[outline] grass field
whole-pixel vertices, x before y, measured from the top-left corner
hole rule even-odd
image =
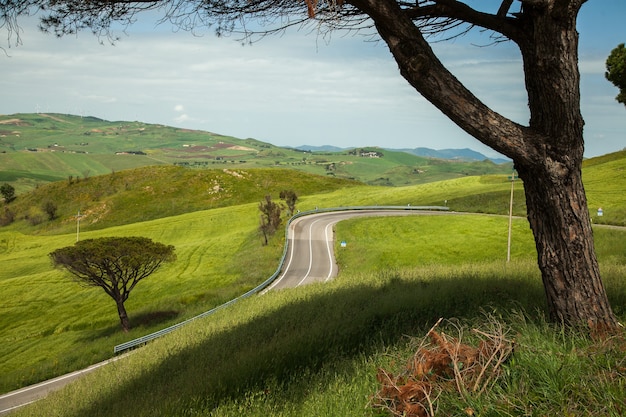
[[[464,398],[481,415],[617,415],[626,398],[624,357],[618,345],[600,345],[580,334],[556,332],[543,318],[545,303],[531,235],[526,220],[514,219],[511,263],[505,263],[508,218],[470,214],[465,215],[344,221],[336,227],[337,241],[347,240],[347,248],[335,248],[341,274],[333,283],[251,298],[159,340],[16,415],[100,416],[275,415],[378,415],[368,405],[377,388],[376,369],[382,365],[391,369],[406,361],[413,344],[406,335],[421,337],[439,317],[459,319],[465,327],[485,325],[487,311],[512,328],[522,353],[516,355],[505,379],[494,392],[501,397]],[[453,210],[507,214],[510,185],[505,176],[468,177],[439,183],[402,187],[369,186],[304,175],[281,180],[264,171],[250,173],[251,182],[219,170],[241,197],[234,205],[226,197],[206,210],[206,196],[196,190],[211,188],[212,176],[193,182],[196,171],[157,167],[144,171],[125,171],[72,184],[62,181],[17,198],[24,210],[54,196],[63,217],[33,226],[25,218],[0,230],[0,292],[3,296],[0,318],[0,391],[6,391],[79,368],[111,356],[114,345],[178,322],[230,299],[261,282],[275,271],[284,240],[279,234],[264,248],[257,233],[258,199],[269,189],[277,191],[289,184],[302,188],[298,209],[359,205],[449,205]],[[113,302],[97,289],[84,289],[67,279],[63,272],[52,269],[46,254],[58,247],[74,244],[75,236],[74,202],[85,202],[85,207],[95,207],[112,200],[116,215],[101,214],[97,223],[84,222],[81,237],[140,235],[175,246],[179,261],[160,270],[137,287],[127,303],[133,331],[122,334]],[[624,231],[595,226],[596,248],[612,305],[622,320],[626,319],[626,242]],[[589,163],[584,172],[591,201],[601,198],[609,214],[593,221],[620,224],[626,197],[617,192],[624,156]],[[463,410],[453,397],[442,397],[443,410]],[[515,193],[515,213],[524,214],[521,183]],[[193,190],[177,203],[168,190],[184,188]],[[121,178],[109,196],[96,191]],[[139,218],[132,217],[137,208],[154,206]],[[594,361],[594,352],[602,352],[603,361]]]
[[[593,221],[597,223],[610,224],[626,225],[626,205],[624,201],[625,195],[623,184],[626,176],[626,150],[587,161],[583,166],[583,179],[586,188],[589,207],[593,216]],[[597,216],[597,208],[602,208],[604,213],[602,217]]]
[[[197,213],[99,231],[81,233],[81,239],[112,235],[121,236],[140,235],[175,246],[178,259],[175,264],[166,266],[136,288],[127,303],[134,329],[127,335],[121,334],[115,306],[99,288],[82,288],[67,278],[62,271],[53,269],[47,254],[58,247],[69,246],[75,242],[75,233],[48,237],[28,236],[13,232],[0,233],[3,269],[0,273],[0,291],[3,295],[1,323],[3,342],[0,347],[3,391],[40,380],[111,356],[113,345],[192,316],[238,296],[269,276],[276,268],[279,251],[272,247],[262,247],[256,235],[256,204]],[[249,273],[248,262],[256,266]]]
[[[382,226],[379,219],[352,220],[338,224],[338,236],[351,236],[347,248],[337,248],[342,273],[334,282],[254,297],[190,325],[131,354],[38,403],[15,414],[19,416],[53,415],[64,416],[315,416],[383,416],[370,406],[379,385],[376,379],[377,368],[384,367],[395,373],[408,359],[418,339],[441,317],[452,319],[442,329],[455,335],[457,323],[468,331],[496,320],[508,327],[516,342],[516,351],[497,384],[485,395],[441,395],[438,400],[441,415],[460,415],[469,407],[478,415],[619,415],[626,393],[623,351],[609,343],[598,344],[581,334],[555,329],[544,322],[545,306],[540,277],[532,257],[532,243],[521,219],[515,223],[520,235],[513,240],[518,251],[509,265],[492,248],[496,230],[506,229],[506,219],[462,215],[449,225],[444,217],[388,219]],[[618,234],[622,244],[601,255],[617,260],[606,264],[604,279],[617,313],[625,319],[626,294],[624,257],[624,231],[609,231]],[[428,242],[437,243],[442,235],[452,236],[448,243],[462,243],[453,251],[433,251]],[[410,262],[411,256],[429,250],[433,262]],[[482,231],[461,237],[457,236],[458,220],[470,229]],[[395,226],[402,229],[423,229],[423,234],[399,233]],[[430,220],[437,222],[437,228],[424,227]],[[374,230],[380,239],[366,238]],[[594,360],[594,352],[601,353],[602,361]]]

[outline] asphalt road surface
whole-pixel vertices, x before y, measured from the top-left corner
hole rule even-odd
[[[0,396],[0,416],[5,415],[18,408],[36,401],[44,397],[51,392],[59,389],[81,376],[122,357],[120,356],[96,364],[84,369],[74,372],[46,381],[17,390],[8,393]]]
[[[278,277],[265,291],[296,287],[305,284],[315,282],[324,282],[336,276],[338,271],[334,256],[334,238],[333,226],[338,222],[349,218],[360,217],[383,216],[434,215],[449,214],[449,212],[413,210],[379,210],[369,209],[337,212],[327,212],[305,216],[292,221],[288,233],[288,252],[283,269]]]
[[[355,217],[382,216],[423,215],[441,215],[449,212],[413,210],[353,210],[355,211],[326,212],[301,217],[291,222],[288,234],[288,252],[283,269],[280,275],[265,291],[291,288],[314,282],[324,282],[336,276],[338,271],[334,256],[334,237],[333,226],[339,221]],[[0,416],[7,414],[15,409],[45,397],[48,393],[61,388],[68,383],[112,361],[118,360],[121,356],[63,376],[1,395],[0,396]]]

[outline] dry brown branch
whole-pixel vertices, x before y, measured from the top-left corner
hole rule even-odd
[[[443,320],[440,319],[420,342],[415,353],[397,376],[383,369],[379,369],[377,377],[382,386],[373,399],[373,407],[388,411],[393,416],[420,417],[431,417],[435,415],[437,398],[443,393],[455,393],[463,398],[467,398],[468,392],[481,394],[496,381],[501,372],[501,366],[513,352],[514,342],[506,338],[507,332],[502,324],[490,319],[490,330],[473,329],[472,333],[478,337],[478,347],[473,347],[463,342],[464,335],[462,326],[456,323],[450,323],[457,332],[457,338],[435,330]]]
[[[319,0],[305,0],[306,5],[309,18],[315,18],[318,8]],[[325,0],[328,10],[335,11],[343,5],[343,0]]]

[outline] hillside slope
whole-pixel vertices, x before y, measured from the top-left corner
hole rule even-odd
[[[359,182],[315,175],[287,169],[215,169],[195,170],[169,165],[124,170],[111,174],[51,183],[41,186],[29,193],[21,195],[7,206],[16,222],[15,227],[26,233],[61,233],[71,231],[75,226],[78,213],[82,225],[92,230],[172,216],[202,210],[259,202],[268,194],[278,202],[280,191],[293,189],[299,196],[316,194],[361,185]],[[46,209],[50,204],[56,208],[54,219],[49,218]]]
[[[489,161],[447,161],[407,154],[406,152],[368,148],[313,152],[281,147],[250,138],[241,139],[210,132],[176,128],[168,126],[125,121],[111,122],[92,117],[39,113],[29,114],[0,115],[0,182],[11,183],[20,193],[33,189],[46,182],[63,180],[69,177],[82,178],[150,165],[176,165],[201,169],[225,167],[243,169],[270,167],[290,168],[295,170],[382,185],[410,185],[472,175],[510,172],[511,164],[495,164]]]

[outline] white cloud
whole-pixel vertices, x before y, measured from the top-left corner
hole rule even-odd
[[[360,37],[334,37],[330,43],[302,33],[288,33],[281,37],[269,37],[254,45],[243,47],[235,41],[207,36],[199,38],[187,33],[136,31],[113,46],[100,44],[87,33],[61,39],[43,35],[25,21],[22,47],[8,49],[11,58],[0,57],[0,113],[33,112],[37,106],[46,111],[68,112],[79,107],[84,113],[112,120],[139,120],[151,123],[174,123],[178,126],[206,130],[245,138],[254,137],[280,145],[327,144],[342,146],[376,145],[390,147],[469,147],[483,151],[484,147],[453,124],[414,90],[401,76],[385,44],[364,42]],[[521,123],[527,123],[528,113],[519,52],[510,44],[482,48],[469,45],[461,38],[457,42],[436,44],[435,49],[457,77],[495,110]],[[591,155],[623,148],[626,125],[623,108],[613,100],[617,92],[604,78],[601,56],[581,54],[583,112],[589,137],[603,137],[602,142],[588,143],[587,150]]]
[[[174,118],[174,121],[178,124],[183,124],[186,122],[190,121],[192,119],[186,114],[182,114]]]
[[[85,95],[79,94],[77,93],[76,95],[79,100],[81,99],[87,101],[92,101],[98,103],[103,103],[108,104],[115,103],[118,101],[116,97],[104,95],[97,95],[91,94]]]

